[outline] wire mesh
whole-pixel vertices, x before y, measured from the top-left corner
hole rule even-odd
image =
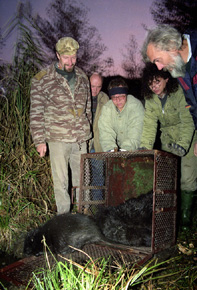
[[[152,240],[151,251],[153,253],[175,244],[176,227],[177,179],[177,157],[168,153],[156,150],[144,150],[146,151],[102,153],[83,154],[81,161],[81,183],[80,188],[81,198],[79,204],[79,212],[95,216],[99,206],[117,205],[129,198],[133,198],[146,193],[151,190],[154,192],[153,199],[153,211]]]
[[[59,260],[67,258],[78,262],[87,261],[91,257],[95,259],[102,257],[110,257],[111,261],[126,264],[142,264],[148,260],[153,254],[171,247],[175,244],[176,227],[177,195],[177,157],[162,151],[152,150],[146,151],[124,152],[83,154],[81,158],[81,171],[80,192],[78,210],[81,213],[94,216],[100,206],[116,205],[130,198],[134,198],[151,190],[153,191],[153,202],[151,248],[145,248],[141,247],[124,251],[111,247],[90,244],[83,247],[83,252],[76,251],[61,258],[55,257]],[[17,285],[26,284],[35,269],[48,267],[44,256],[39,257],[30,257],[22,260],[12,265],[0,270],[0,277],[13,282]],[[54,258],[50,256],[49,263],[54,263]]]

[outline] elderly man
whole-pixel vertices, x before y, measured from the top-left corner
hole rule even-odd
[[[109,101],[109,97],[103,92],[101,91],[103,82],[103,79],[101,75],[97,73],[93,73],[90,77],[90,83],[92,99],[92,107],[93,129],[93,136],[94,138],[90,141],[90,145],[89,147],[90,153],[98,152],[102,152],[102,148],[100,144],[99,137],[99,133],[98,122],[101,112],[103,106]],[[100,186],[104,185],[104,181],[103,162],[102,160],[94,159],[95,158],[91,159],[91,163],[92,185],[95,186]],[[93,189],[92,192],[92,199],[94,200],[98,200],[103,198],[102,191],[103,190],[97,189]]]
[[[92,99],[92,107],[93,127],[93,132],[94,140],[93,138],[90,147],[90,152],[102,152],[102,149],[99,140],[99,135],[98,122],[101,112],[103,106],[109,101],[109,97],[105,93],[101,91],[103,82],[103,79],[101,75],[97,73],[93,73],[90,77],[90,83]]]
[[[197,129],[197,31],[193,31],[189,34],[182,35],[174,28],[169,25],[161,25],[151,30],[150,30],[144,43],[142,50],[142,55],[145,61],[150,61],[156,64],[159,70],[163,69],[169,71],[173,77],[177,78],[184,92],[187,104],[188,104],[187,109],[189,109],[192,116],[194,123],[196,131]],[[197,143],[195,143],[194,148],[194,153],[197,157]]]
[[[177,78],[183,90],[187,104],[184,110],[189,110],[194,122],[195,128],[197,130],[197,31],[192,31],[191,33],[182,35],[174,28],[169,25],[161,25],[151,30],[150,30],[144,43],[142,50],[142,55],[145,61],[150,61],[156,64],[159,70],[168,70],[172,76],[172,77]],[[197,176],[194,187],[187,191],[182,191],[181,194],[182,220],[182,225],[185,230],[189,229],[191,223],[192,209],[194,202],[194,198],[197,194]],[[193,148],[195,156],[193,160],[193,168],[197,168],[197,142],[195,142]],[[181,145],[175,144],[174,148],[172,148],[172,153],[177,154]],[[197,170],[195,170],[193,175],[196,175]],[[197,134],[197,131],[194,133]]]
[[[123,78],[119,77],[119,78],[114,79],[109,83],[108,90],[111,100],[105,105],[103,107],[100,118],[98,123],[99,127],[100,141],[103,151],[113,151],[117,146],[120,151],[129,151],[136,150],[139,146],[143,127],[144,109],[142,103],[132,95],[128,95],[128,87],[126,83]]]
[[[87,152],[87,142],[91,137],[90,125],[92,120],[91,113],[91,100],[89,82],[88,78],[82,70],[76,66],[77,52],[79,48],[78,42],[70,37],[63,37],[57,42],[56,47],[57,62],[52,64],[40,72],[32,79],[31,96],[30,121],[30,127],[33,140],[37,150],[41,157],[45,156],[48,142],[55,197],[57,208],[57,213],[59,214],[70,211],[70,194],[68,191],[69,180],[68,179],[68,166],[70,166],[73,186],[79,186],[80,172],[80,162],[81,154]],[[77,201],[78,199],[78,190],[77,192]]]

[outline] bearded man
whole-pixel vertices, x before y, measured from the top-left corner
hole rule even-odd
[[[142,48],[142,55],[145,62],[149,61],[156,64],[157,68],[160,70],[165,70],[169,71],[173,78],[177,78],[184,92],[186,103],[185,110],[189,110],[194,122],[195,130],[195,134],[197,134],[197,31],[195,30],[182,35],[178,30],[168,25],[160,25],[149,31]],[[188,191],[182,192],[181,196],[182,218],[182,222],[183,228],[187,230],[190,229],[192,208],[194,204],[194,201],[197,195],[197,179],[194,188]],[[197,142],[195,142],[192,149],[194,152],[195,158],[192,160],[197,164]],[[184,138],[184,136],[180,136],[180,138]]]
[[[91,137],[91,130],[90,125],[92,121],[90,88],[88,78],[84,72],[76,66],[77,54],[79,47],[78,42],[70,37],[64,37],[59,39],[56,45],[56,53],[58,61],[50,65],[39,73],[32,79],[31,94],[30,121],[30,128],[33,140],[37,150],[41,157],[45,156],[48,143],[53,180],[55,197],[58,215],[70,211],[70,207],[69,178],[68,169],[70,166],[72,179],[72,186],[79,187],[80,179],[80,161],[82,153],[87,153],[87,142]],[[78,202],[79,194],[79,190],[77,190],[76,198]]]
[[[145,62],[149,61],[156,64],[159,70],[168,70],[172,76],[172,77],[177,78],[184,92],[185,97],[187,104],[187,108],[192,116],[195,127],[195,130],[197,130],[197,31],[191,31],[190,33],[181,35],[177,30],[169,25],[160,25],[155,28],[149,31],[146,39],[143,45],[142,50],[142,55]],[[197,143],[195,143],[194,148],[194,153],[197,157]]]

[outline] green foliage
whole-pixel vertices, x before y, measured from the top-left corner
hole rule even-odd
[[[13,64],[9,66],[3,65],[1,70],[2,78],[1,82],[0,109],[0,160],[1,164],[0,171],[0,227],[1,232],[0,241],[1,249],[8,251],[12,251],[16,237],[20,232],[24,232],[33,225],[33,222],[44,221],[54,208],[53,188],[50,167],[49,157],[41,159],[36,151],[31,138],[29,126],[30,88],[31,79],[38,70],[41,63],[39,58],[40,54],[39,45],[34,39],[28,25],[25,26],[19,15],[9,23],[8,33],[17,28],[18,32],[18,37]]]
[[[0,233],[0,246],[2,250],[20,255],[22,249],[16,249],[16,244],[20,245],[19,241],[21,234],[24,234],[28,230],[43,223],[53,215],[54,205],[55,205],[51,175],[49,157],[43,158],[39,157],[32,142],[29,127],[30,83],[32,77],[39,69],[42,63],[41,58],[40,43],[34,39],[30,25],[36,30],[36,24],[32,23],[28,14],[23,13],[22,8],[20,8],[17,17],[10,22],[10,26],[7,32],[8,34],[17,27],[18,31],[18,39],[16,46],[15,54],[12,65],[1,65],[1,77],[0,110]],[[196,283],[197,275],[197,270],[193,256],[189,257],[179,256],[164,262],[160,262],[152,260],[150,264],[134,270],[132,265],[126,267],[110,265],[107,260],[102,260],[91,262],[84,266],[68,263],[58,262],[54,270],[50,268],[45,271],[35,271],[34,276],[34,289],[129,289],[139,287],[143,289],[194,289],[193,285]],[[55,0],[54,4],[63,5],[64,1],[59,1]],[[91,34],[94,35],[94,29]],[[196,233],[196,229],[192,232]]]
[[[181,255],[176,255],[178,256],[160,262],[154,258],[141,267],[135,267],[135,265],[123,266],[116,261],[114,261],[115,267],[112,263],[110,257],[108,259],[102,258],[96,261],[89,260],[85,266],[71,261],[60,262],[56,262],[53,268],[49,264],[47,269],[34,272],[31,281],[33,281],[34,289],[57,289],[55,290],[64,289],[77,289],[81,290],[84,289],[93,290],[102,289],[109,290],[114,289],[118,290],[137,289],[194,289],[197,278],[196,271],[197,271],[197,267],[194,262],[187,265],[187,267],[180,267],[180,263],[183,258]],[[186,279],[187,274],[190,278]]]

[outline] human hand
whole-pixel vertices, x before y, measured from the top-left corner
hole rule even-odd
[[[40,157],[44,157],[46,153],[47,149],[47,147],[45,143],[41,144],[39,144],[36,149],[37,151],[40,155]]]
[[[172,144],[168,144],[167,147],[169,148],[170,152],[178,156],[182,157],[186,154],[186,150],[181,146],[175,143],[170,143]]]
[[[194,154],[197,158],[197,141],[194,145]]]

